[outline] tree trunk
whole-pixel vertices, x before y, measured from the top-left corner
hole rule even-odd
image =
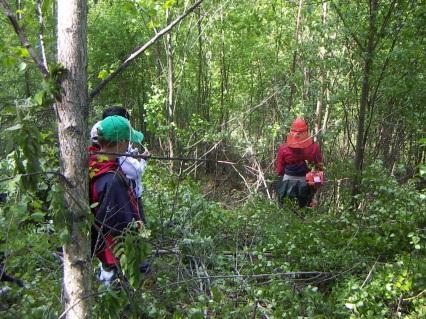
[[[44,0],[37,0],[36,7],[36,12],[38,17],[39,27],[39,31],[38,35],[39,41],[39,48],[41,59],[42,62],[46,69],[48,69],[45,49],[44,36],[44,28],[45,30],[44,19],[42,9],[42,5]]]
[[[26,98],[30,98],[31,96],[31,91],[30,80],[29,69],[27,68],[25,68],[24,74],[25,92],[25,96]],[[16,9],[17,15],[17,19],[18,21],[22,20],[22,12],[21,0],[17,0],[16,2],[16,6],[17,10]]]
[[[323,10],[322,17],[323,29],[325,30],[321,40],[320,64],[321,63],[319,80],[320,84],[320,91],[316,107],[315,133],[315,141],[320,142],[319,135],[321,128],[322,117],[324,102],[324,98],[326,94],[326,81],[325,76],[326,78],[325,65],[325,56],[326,52],[325,45],[327,41],[327,33],[326,29],[327,15],[327,2],[323,1],[323,5],[322,6]]]
[[[221,7],[220,17],[221,21],[221,42],[220,57],[221,61],[220,74],[221,74],[220,79],[221,87],[220,100],[221,114],[222,119],[221,124],[225,123],[227,120],[225,105],[225,96],[227,93],[228,87],[227,89],[228,84],[227,77],[226,56],[225,39],[224,24],[223,7]]]
[[[90,305],[91,271],[89,236],[89,224],[88,191],[87,182],[88,178],[87,167],[88,163],[85,138],[87,130],[88,107],[87,66],[87,4],[85,0],[59,0],[57,10],[57,26],[58,38],[57,42],[58,62],[64,66],[67,71],[61,83],[62,89],[62,98],[57,103],[59,145],[60,149],[61,173],[75,186],[65,190],[65,204],[68,209],[66,213],[70,220],[71,238],[63,247],[64,259],[64,317],[69,318],[90,318],[91,309]]]
[[[378,0],[370,0],[370,12],[368,40],[367,48],[364,53],[364,68],[361,92],[359,112],[358,117],[357,134],[355,152],[355,161],[354,165],[355,171],[355,176],[353,184],[352,193],[354,195],[358,194],[360,185],[363,166],[365,148],[364,139],[366,110],[369,98],[370,82],[370,78],[372,67],[374,50],[376,31],[376,21]]]
[[[295,35],[294,34],[295,40],[295,48],[293,53],[293,57],[292,66],[290,72],[290,92],[288,106],[288,108],[290,111],[293,105],[293,100],[296,89],[295,80],[295,75],[297,60],[297,54],[299,42],[299,33],[301,21],[301,17],[303,4],[303,0],[299,0],[298,11],[296,22]]]
[[[173,46],[171,33],[167,33],[165,37],[166,46],[167,66],[167,89],[168,87],[167,96],[167,110],[168,124],[171,125],[174,121],[174,75]],[[170,157],[174,157],[174,150],[173,146],[174,142],[174,126],[169,131],[167,135],[167,140],[169,155]],[[170,16],[170,12],[167,8],[166,12],[167,20],[167,24],[169,24],[171,20]],[[170,161],[170,168],[173,169],[173,161]]]
[[[331,100],[331,96],[330,89],[328,84],[326,84],[325,89],[325,95],[326,107],[324,116],[322,122],[322,128],[323,134],[327,129],[328,121],[330,116]],[[326,78],[328,79],[328,71],[326,74]]]
[[[202,25],[202,21],[201,10],[202,9],[198,8],[197,13],[198,18],[197,21],[197,26],[198,48],[198,61],[197,84],[197,90],[196,111],[199,115],[201,113],[202,107],[204,103],[203,98],[204,95],[202,91],[203,89],[202,82],[203,84],[203,66],[204,62],[203,53],[203,48]]]

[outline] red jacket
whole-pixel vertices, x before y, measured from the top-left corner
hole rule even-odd
[[[315,142],[306,148],[301,149],[291,148],[286,144],[281,144],[278,149],[278,152],[276,160],[276,171],[279,176],[285,174],[293,176],[305,176],[309,169],[308,168],[305,162],[306,161],[313,164],[317,164],[322,163],[322,156],[319,147]]]

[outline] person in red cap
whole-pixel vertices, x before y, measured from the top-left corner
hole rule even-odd
[[[279,145],[276,161],[276,172],[279,177],[280,181],[277,186],[278,199],[281,207],[284,197],[297,198],[300,207],[304,207],[312,204],[313,197],[315,193],[315,189],[310,187],[306,182],[306,175],[310,170],[308,167],[307,162],[315,165],[316,170],[322,171],[323,169],[321,152],[318,144],[314,143],[308,131],[308,124],[301,118],[297,118],[293,122],[285,143]]]

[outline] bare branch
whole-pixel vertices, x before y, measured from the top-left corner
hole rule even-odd
[[[333,272],[309,271],[301,271],[299,272],[288,272],[268,273],[248,275],[241,275],[229,274],[219,275],[203,276],[199,276],[166,285],[166,287],[171,286],[177,285],[194,281],[207,279],[211,280],[216,279],[264,279],[276,277],[293,281],[310,279],[313,277],[317,277],[319,276],[326,279],[335,277],[345,272],[335,274],[335,276]],[[353,268],[349,269],[352,270]]]
[[[90,96],[91,101],[108,83],[125,69],[127,68],[129,64],[139,56],[160,38],[167,33],[177,24],[182,20],[190,13],[196,9],[204,0],[198,0],[181,15],[168,25],[160,31],[146,43],[141,47],[132,53],[115,71],[111,73],[103,80],[91,91]],[[0,0],[1,1],[5,0]]]
[[[23,29],[19,24],[8,3],[4,0],[0,0],[0,6],[3,12],[13,27],[15,31],[18,36],[21,43],[28,51],[33,60],[45,78],[49,77],[49,72],[40,59],[34,49],[25,35]]]
[[[369,272],[366,278],[362,284],[360,288],[362,289],[369,281],[373,272],[378,261],[378,257],[375,262]]]
[[[139,158],[147,160],[149,159],[156,160],[182,161],[190,161],[209,162],[213,162],[228,165],[235,165],[235,163],[233,162],[222,160],[217,160],[202,158],[177,157],[165,157],[148,155],[138,154],[119,153],[111,152],[93,151],[90,153],[96,154],[107,155],[122,156],[135,158]],[[206,154],[202,155],[205,156]]]
[[[416,295],[412,297],[405,298],[401,299],[404,301],[410,301],[415,299],[419,297],[425,293],[426,293],[426,289],[425,289]]]

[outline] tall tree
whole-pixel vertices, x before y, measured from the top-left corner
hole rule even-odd
[[[167,87],[166,112],[168,120],[168,124],[171,125],[171,129],[168,132],[167,137],[167,141],[169,156],[172,157],[174,156],[174,147],[173,147],[175,139],[174,135],[175,129],[174,130],[175,119],[174,86],[174,57],[173,42],[171,33],[170,32],[165,35],[165,48],[167,60]],[[171,24],[171,14],[169,9],[166,9],[166,18],[167,24]],[[170,167],[173,168],[173,162],[170,162]]]
[[[298,57],[299,35],[301,27],[302,13],[303,4],[303,0],[299,0],[297,15],[296,22],[294,37],[295,45],[294,44],[293,58],[290,73],[290,93],[288,103],[288,110],[292,109],[294,96],[296,91],[295,77],[297,61]]]
[[[58,129],[61,165],[61,172],[74,186],[66,190],[65,197],[71,232],[71,239],[63,246],[64,258],[64,274],[63,285],[65,300],[65,318],[90,318],[90,293],[91,283],[89,233],[89,220],[87,175],[87,156],[85,138],[85,134],[87,130],[88,108],[87,63],[87,0],[59,0],[57,6],[57,61],[66,69],[61,83],[62,95],[56,104],[58,120]]]
[[[318,96],[316,108],[315,123],[315,139],[318,140],[321,127],[323,112],[324,102],[326,95],[326,88],[327,86],[326,81],[325,58],[326,51],[325,46],[327,39],[328,34],[327,29],[327,2],[323,0],[322,7],[322,21],[324,32],[321,38],[321,47],[319,48],[320,62],[319,79],[320,91]]]
[[[361,91],[357,130],[355,157],[355,170],[356,174],[353,186],[353,194],[357,194],[359,191],[358,189],[363,166],[365,147],[364,139],[365,129],[365,122],[367,106],[369,98],[371,72],[372,72],[373,57],[375,49],[376,33],[376,24],[378,5],[378,0],[370,0],[369,26],[367,42],[367,46],[364,50],[364,66]]]

